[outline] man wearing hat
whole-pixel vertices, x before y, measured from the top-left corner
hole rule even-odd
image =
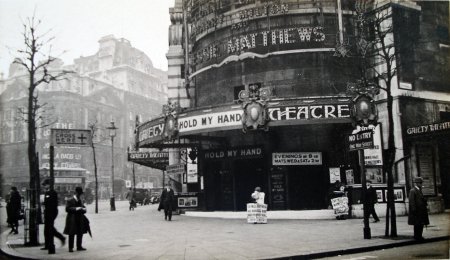
[[[48,250],[48,254],[55,254],[54,237],[57,237],[61,242],[64,247],[65,241],[65,237],[54,228],[54,222],[58,214],[58,196],[56,191],[51,188],[51,179],[45,179],[42,184],[43,188],[46,190],[44,200],[44,207],[45,205],[44,214],[44,228],[45,246],[40,250]]]
[[[82,251],[87,250],[82,247],[82,240],[83,234],[88,232],[89,228],[89,223],[87,219],[84,215],[86,213],[86,209],[81,198],[83,191],[81,187],[75,187],[75,195],[66,202],[66,213],[67,211],[66,223],[64,231],[64,234],[67,234],[69,237],[69,252],[73,252],[74,244],[74,240],[75,234],[77,237],[76,245],[77,247],[77,251]]]
[[[418,240],[422,240],[424,239],[422,235],[424,225],[428,225],[429,221],[427,207],[427,202],[422,192],[422,187],[423,179],[420,177],[415,177],[413,181],[414,187],[410,190],[409,197],[409,206],[408,225],[414,225],[414,239]]]
[[[367,207],[365,211],[363,212],[366,214],[366,218],[369,219],[371,214],[373,216],[374,220],[375,223],[380,221],[380,220],[375,210],[375,205],[378,201],[376,190],[373,188],[371,180],[367,180],[366,183],[367,188],[365,194],[364,208],[365,207]]]

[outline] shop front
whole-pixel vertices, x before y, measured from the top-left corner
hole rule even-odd
[[[423,100],[409,99],[403,99],[402,106],[405,112],[404,120],[405,129],[404,134],[405,142],[405,146],[410,156],[409,164],[410,174],[407,186],[411,187],[413,178],[419,176],[424,179],[423,188],[423,193],[428,199],[429,208],[433,212],[440,212],[444,209],[450,209],[450,122],[449,103],[444,103],[428,102]]]

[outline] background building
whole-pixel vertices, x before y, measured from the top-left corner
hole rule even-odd
[[[107,128],[112,120],[118,128],[114,143],[115,178],[117,183],[115,190],[117,197],[121,194],[125,180],[132,180],[132,164],[127,161],[127,149],[133,148],[136,120],[147,120],[160,112],[162,104],[166,103],[167,89],[167,72],[154,68],[148,56],[136,49],[125,39],[118,39],[110,35],[99,39],[99,50],[95,55],[77,58],[72,65],[64,66],[60,60],[52,64],[51,70],[58,71],[63,69],[74,71],[66,79],[38,86],[38,99],[40,104],[45,104],[42,116],[48,126],[37,129],[39,160],[40,168],[44,171],[49,168],[49,137],[51,128],[78,129],[89,129],[89,124],[95,124],[96,128],[95,142],[101,198],[109,198],[108,189],[111,182],[111,140]],[[22,68],[16,64],[11,64],[9,77],[1,81],[0,148],[0,170],[4,179],[4,186],[15,185],[22,189],[28,186],[29,176],[27,153],[27,129],[21,111],[27,107],[27,77]],[[82,173],[82,180],[86,186],[93,181],[94,171],[92,149],[88,147],[77,147],[63,146],[55,148],[55,169],[62,172],[71,172],[75,169]],[[135,166],[136,183],[141,187],[161,186],[162,171],[143,167]],[[69,190],[71,185],[66,185]]]

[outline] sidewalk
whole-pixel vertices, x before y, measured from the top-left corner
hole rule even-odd
[[[244,219],[237,218],[195,217],[187,215],[175,215],[172,222],[164,221],[163,213],[157,211],[157,205],[139,206],[133,211],[128,211],[128,202],[118,201],[115,212],[109,211],[109,206],[105,201],[100,204],[99,214],[94,214],[94,206],[89,204],[87,216],[92,224],[93,239],[86,234],[83,238],[83,245],[88,251],[69,253],[67,246],[61,247],[57,244],[56,255],[48,255],[46,251],[39,250],[40,247],[23,247],[23,225],[19,235],[8,235],[8,230],[3,230],[1,236],[1,249],[8,254],[27,259],[186,259],[269,259],[295,256],[301,259],[308,259],[388,248],[417,243],[412,238],[414,229],[407,224],[407,217],[397,217],[398,238],[384,238],[385,218],[378,223],[370,223],[372,239],[363,239],[363,219],[336,220],[332,219],[274,219],[279,212],[273,212],[271,220],[270,216],[267,224],[247,224]],[[425,242],[449,239],[450,221],[449,212],[430,216],[431,225],[424,231]],[[55,225],[59,232],[63,230],[65,218],[64,208],[60,206],[60,212]],[[43,243],[43,225],[40,225],[40,242]],[[240,216],[242,212],[235,212],[235,215]],[[329,214],[322,211],[323,216]]]

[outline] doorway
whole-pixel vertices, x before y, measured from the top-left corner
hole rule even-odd
[[[327,177],[326,173],[323,169],[323,167],[311,166],[295,166],[290,168],[289,166],[288,175],[289,209],[293,210],[322,209],[327,208]]]
[[[237,160],[233,163],[234,168],[235,186],[236,206],[236,210],[241,211],[246,209],[246,204],[251,202],[251,195],[256,187],[261,187],[261,191],[266,194],[265,203],[268,204],[268,193],[267,182],[268,184],[267,175],[264,165],[264,160],[260,159],[252,159],[250,160]]]

